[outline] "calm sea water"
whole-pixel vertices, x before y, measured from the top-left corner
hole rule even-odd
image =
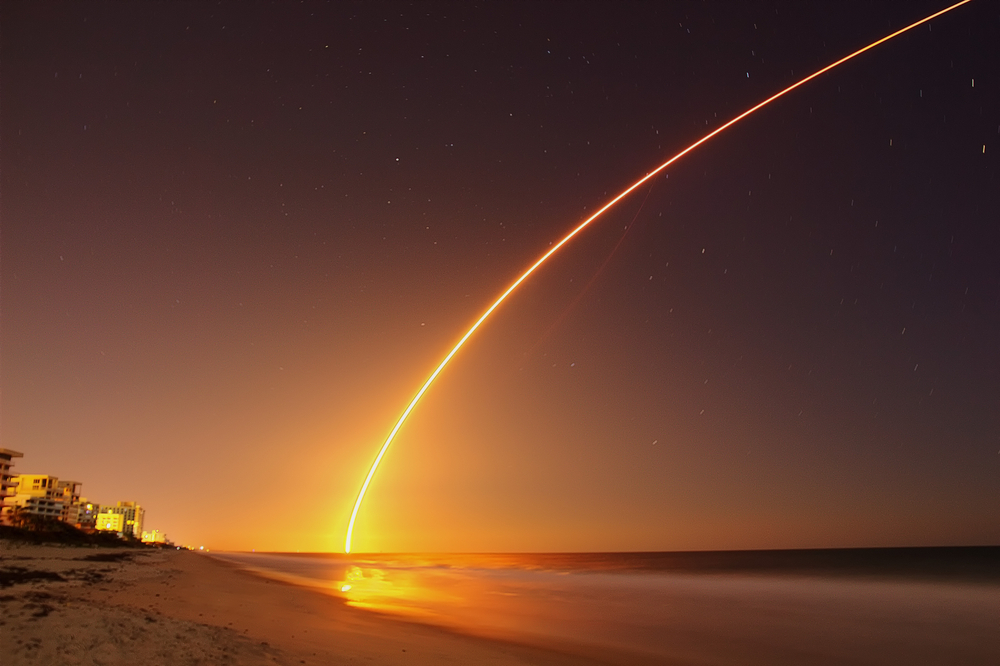
[[[1000,664],[1000,548],[935,548],[931,549],[888,549],[671,553],[447,555],[366,555],[229,553],[213,555],[265,575],[316,588],[342,598],[352,606],[485,636],[550,647],[619,663],[780,664]]]

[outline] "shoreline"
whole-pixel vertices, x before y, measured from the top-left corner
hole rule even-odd
[[[212,553],[216,556],[281,580],[300,581],[358,606],[379,609],[479,636],[559,649],[612,663],[710,664],[869,664],[873,666],[928,664],[997,664],[1000,656],[991,619],[1000,610],[997,547],[854,549],[799,551],[737,551],[690,553],[405,554]],[[344,581],[354,585],[345,594],[338,591]]]
[[[310,578],[307,569],[256,569],[217,553],[149,549],[40,546],[0,540],[0,636],[5,666],[52,664],[281,664],[474,664],[558,666],[581,665],[782,664],[995,664],[998,653],[989,619],[999,610],[995,578],[905,577],[777,576],[762,572],[678,571],[648,578],[640,565],[645,555],[579,575],[568,586],[560,568],[535,569],[537,557],[528,558],[527,569],[509,578],[436,572],[428,556],[415,556],[422,571],[383,579],[359,597],[340,593],[338,578]],[[546,556],[546,565],[566,563],[567,555]],[[570,559],[588,561],[596,556],[576,554]],[[398,615],[392,610],[421,611]]]
[[[0,542],[0,569],[5,573],[0,591],[0,644],[4,644],[5,666],[44,664],[343,664],[363,662],[371,664],[525,664],[549,665],[642,663],[633,655],[584,653],[579,646],[533,646],[468,635],[442,627],[395,618],[347,606],[344,601],[321,591],[264,577],[197,551],[110,549],[26,545]]]
[[[944,546],[788,549],[644,552],[444,553],[362,553],[351,554],[319,552],[217,551],[211,555],[229,562],[227,557],[262,556],[317,558],[346,562],[397,563],[407,565],[439,564],[450,567],[454,565],[514,570],[539,570],[593,573],[649,573],[658,574],[822,577],[846,580],[918,582],[954,584],[1000,585],[1000,545]]]

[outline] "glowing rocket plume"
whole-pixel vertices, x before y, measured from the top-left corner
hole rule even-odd
[[[479,327],[512,292],[551,256],[605,212],[636,189],[682,157],[718,134],[765,106],[824,73],[885,42],[971,1],[963,0],[892,33],[828,65],[780,91],[730,120],[687,147],[634,183],[607,203],[595,213],[577,226],[544,254],[510,285],[477,320],[448,353],[416,393],[399,418],[379,451],[362,485],[352,512],[346,536],[345,552],[350,554],[352,536],[357,514],[374,475],[390,444],[414,408],[434,381],[459,350]]]

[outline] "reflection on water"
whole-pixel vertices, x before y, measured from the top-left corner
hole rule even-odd
[[[617,654],[710,663],[1000,664],[1000,641],[996,640],[1000,611],[999,550],[943,555],[915,562],[913,552],[881,561],[879,554],[788,555],[651,554],[567,555],[389,555],[385,556],[228,554],[221,557],[290,582],[316,587],[360,609],[398,615],[482,635],[533,643],[578,646],[580,653],[596,647]]]
[[[346,599],[348,605],[374,611],[403,615],[413,618],[435,618],[441,614],[434,607],[442,605],[452,605],[462,602],[460,598],[431,586],[428,578],[415,571],[402,569],[385,569],[352,565],[346,567],[343,580],[336,583]]]

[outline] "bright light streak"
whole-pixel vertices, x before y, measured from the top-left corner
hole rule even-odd
[[[358,512],[371,481],[390,444],[408,417],[430,386],[459,350],[480,326],[509,295],[551,256],[605,212],[636,189],[682,157],[728,128],[772,102],[819,76],[899,35],[930,21],[973,0],[963,0],[896,31],[828,65],[782,90],[740,114],[704,136],[684,149],[631,185],[567,234],[533,264],[504,291],[461,338],[439,364],[414,396],[395,424],[378,453],[362,485],[352,512],[346,536],[345,552],[350,553],[353,530]]]

